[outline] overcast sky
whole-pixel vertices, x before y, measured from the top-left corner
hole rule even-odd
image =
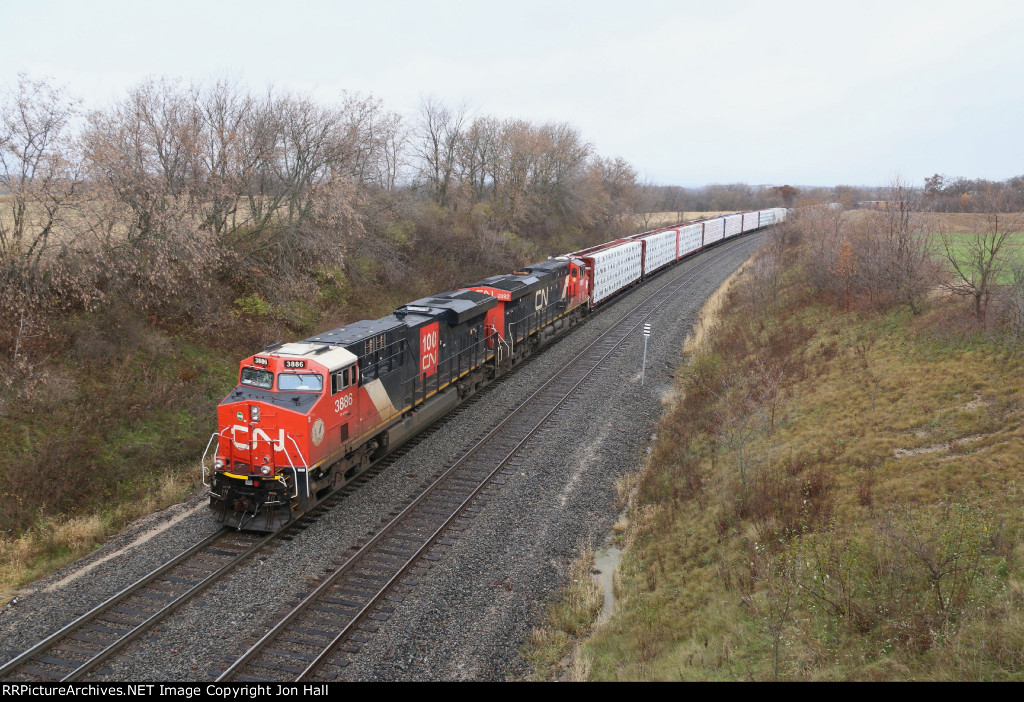
[[[474,114],[572,123],[603,155],[624,157],[651,182],[694,186],[717,182],[883,185],[897,172],[916,185],[933,173],[1000,180],[1024,173],[1024,4],[1018,0],[842,2],[745,1],[547,0],[419,0],[172,1],[4,0],[0,4],[0,77],[8,89],[20,73],[56,79],[92,107],[105,106],[147,76],[171,76],[189,80],[231,76],[256,89],[269,85],[309,93],[329,103],[344,89],[378,97],[392,110],[412,115],[422,98],[433,95],[451,104],[466,103]]]

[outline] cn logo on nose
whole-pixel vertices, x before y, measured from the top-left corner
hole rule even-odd
[[[438,323],[434,322],[421,328],[420,333],[420,364],[421,376],[426,377],[432,376],[436,372],[436,368],[439,361],[439,336]]]

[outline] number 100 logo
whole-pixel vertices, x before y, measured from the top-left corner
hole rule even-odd
[[[439,336],[438,323],[434,322],[421,328],[420,333],[420,369],[422,377],[428,377],[434,375],[439,361]]]

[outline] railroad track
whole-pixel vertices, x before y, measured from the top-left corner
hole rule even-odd
[[[289,541],[313,524],[317,518],[400,458],[448,421],[456,417],[508,378],[506,374],[452,410],[443,420],[432,425],[331,494],[312,510],[274,534],[262,534],[224,529],[216,531],[0,667],[0,679],[25,681],[68,682],[80,680],[89,673],[98,670],[102,664],[165,619],[185,603],[194,599],[254,555],[266,551],[274,540]]]
[[[211,535],[0,667],[0,678],[13,680],[74,681],[81,679],[183,604],[192,599],[268,543],[272,536],[221,529]]]
[[[217,677],[219,681],[273,681],[287,677],[300,681],[335,679],[342,668],[348,665],[347,655],[359,652],[359,646],[390,614],[431,565],[487,501],[486,490],[492,485],[504,483],[500,476],[514,473],[508,467],[534,436],[546,426],[575,392],[606,366],[607,362],[633,333],[704,269],[742,244],[738,242],[664,283],[591,343],[437,477],[425,490],[366,542],[353,547],[356,551]]]

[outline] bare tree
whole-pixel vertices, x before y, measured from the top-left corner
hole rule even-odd
[[[199,180],[201,116],[186,91],[165,78],[159,81],[149,80],[131,89],[126,98],[107,111],[91,113],[84,137],[85,154],[94,187],[108,190],[125,209],[118,214],[123,224],[122,233],[130,245],[161,236],[166,229],[194,216],[196,205],[204,200],[195,189]]]
[[[19,309],[22,314],[39,291],[42,280],[42,269],[54,237],[75,202],[81,187],[81,175],[69,133],[69,123],[77,111],[77,102],[64,90],[41,80],[33,80],[22,73],[15,91],[0,108],[0,189],[3,193],[3,214],[0,218],[0,283],[9,293],[4,301],[6,309]]]
[[[836,282],[836,274],[843,264],[844,249],[847,249],[851,236],[849,222],[842,211],[823,206],[816,206],[801,209],[787,222],[787,226],[798,230],[802,239],[808,243],[808,255],[806,259],[806,268],[810,276],[812,284],[820,290],[830,290]]]
[[[769,240],[753,260],[750,267],[750,275],[745,284],[744,289],[749,296],[752,308],[760,314],[765,314],[774,309],[778,300],[778,294],[782,284],[783,262],[784,253],[782,240],[776,229],[772,228],[769,233]]]
[[[200,127],[197,143],[197,191],[196,199],[201,211],[201,225],[213,231],[216,236],[222,236],[238,225],[240,216],[239,208],[247,182],[248,169],[253,154],[246,149],[245,133],[255,108],[255,102],[251,95],[241,89],[237,83],[222,79],[208,85],[193,85],[190,90],[192,103],[199,115]]]
[[[660,195],[651,181],[646,180],[639,185],[638,218],[641,224],[643,231],[647,231],[653,228],[653,224],[655,220],[655,215],[659,213]]]
[[[477,202],[483,202],[496,185],[495,179],[497,166],[498,146],[502,125],[496,118],[484,116],[475,119],[465,131],[458,150],[459,177],[468,188],[471,196]]]
[[[401,115],[389,112],[381,118],[378,131],[380,145],[377,172],[377,185],[390,192],[394,191],[398,182],[403,176],[403,171],[408,164],[405,152],[409,138],[409,133]]]
[[[537,194],[542,207],[549,213],[556,213],[571,219],[574,215],[575,200],[571,192],[573,185],[579,177],[593,151],[592,147],[575,128],[566,123],[544,123],[537,130],[537,144],[539,151],[537,156],[532,185]]]
[[[891,198],[890,206],[876,216],[877,228],[877,245],[874,249],[873,264],[878,283],[885,287],[895,299],[909,306],[913,314],[918,314],[922,311],[925,295],[935,282],[936,271],[932,257],[929,232],[923,231],[920,219],[913,216],[920,209],[916,195],[909,185],[897,177],[892,182],[889,189]]]
[[[420,159],[420,175],[425,178],[430,187],[432,195],[439,206],[444,207],[449,204],[449,192],[456,169],[456,158],[460,141],[467,117],[467,110],[465,106],[454,109],[448,107],[438,100],[432,97],[426,99],[421,103],[418,123],[415,129],[412,144],[413,153]]]
[[[508,120],[502,124],[496,144],[496,154],[491,172],[494,185],[493,201],[496,214],[496,228],[509,229],[527,220],[538,203],[538,194],[533,185],[536,181],[536,167],[541,148],[539,134],[532,124],[524,120]]]
[[[626,218],[631,218],[638,208],[639,198],[639,187],[636,172],[629,163],[620,158],[611,159],[595,158],[590,162],[588,177],[596,188],[590,195],[591,199],[589,208],[592,215],[587,218],[598,226],[616,230]]]
[[[1015,236],[1022,224],[1020,213],[1006,213],[999,196],[987,198],[985,224],[978,230],[968,234],[959,234],[944,231],[941,235],[943,251],[955,278],[943,286],[951,294],[972,299],[976,321],[985,323],[987,310],[995,288],[1013,257],[1008,255],[1008,250],[1019,246]]]
[[[1011,283],[1008,290],[1006,310],[1010,331],[1017,340],[1024,339],[1024,267],[1016,266],[1013,270]]]

